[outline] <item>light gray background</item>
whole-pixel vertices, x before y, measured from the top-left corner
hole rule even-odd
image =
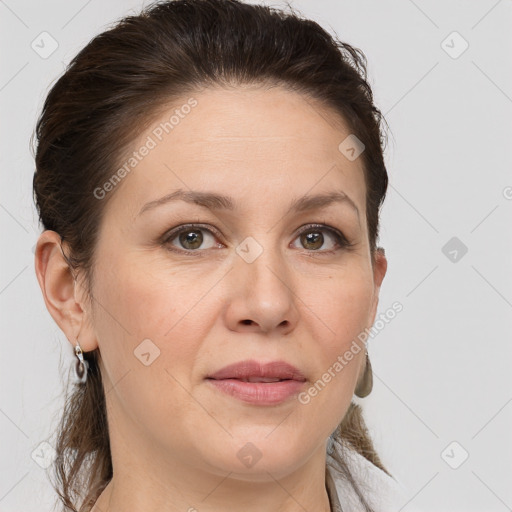
[[[366,53],[376,101],[392,127],[386,157],[391,183],[382,216],[381,245],[385,247],[390,266],[382,288],[379,312],[385,311],[398,299],[405,309],[368,344],[376,381],[371,396],[361,400],[372,436],[386,466],[407,486],[410,501],[404,503],[403,512],[414,506],[425,511],[504,511],[512,508],[512,386],[511,382],[512,280],[512,203],[511,146],[512,82],[511,55],[512,1],[296,0],[291,5]],[[1,349],[0,440],[0,512],[39,512],[52,509],[55,497],[43,470],[36,461],[38,445],[50,437],[62,404],[63,383],[73,357],[70,345],[47,312],[35,276],[32,250],[40,231],[30,192],[34,167],[28,141],[48,88],[79,49],[116,19],[144,5],[139,1],[0,1],[0,32],[2,51],[0,86],[1,152],[0,222],[2,246],[0,273]],[[42,31],[48,31],[60,46],[51,56],[44,60],[30,46]],[[445,255],[442,249],[453,236],[467,247],[467,253],[458,252]],[[453,58],[463,43],[454,30],[470,45],[458,58]]]

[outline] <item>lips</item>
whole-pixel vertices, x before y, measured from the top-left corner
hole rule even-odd
[[[306,379],[300,370],[284,361],[276,361],[265,363],[252,360],[246,360],[227,366],[207,377],[207,382],[215,389],[226,395],[246,403],[259,406],[277,406],[287,402],[301,391],[305,385]]]
[[[254,360],[247,360],[229,365],[210,375],[206,378],[215,380],[236,379],[244,382],[261,383],[267,383],[276,382],[284,380],[292,380],[304,382],[306,379],[302,372],[294,366],[284,361],[274,361],[266,363],[262,363]]]

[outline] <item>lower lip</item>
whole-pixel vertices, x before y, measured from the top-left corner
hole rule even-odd
[[[261,405],[274,405],[282,402],[294,395],[298,394],[306,382],[294,380],[285,380],[276,382],[264,383],[245,382],[237,379],[206,379],[210,382],[219,390],[229,395],[245,402]]]

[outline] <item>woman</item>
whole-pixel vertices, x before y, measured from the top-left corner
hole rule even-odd
[[[275,511],[394,510],[397,485],[379,460],[353,395],[364,397],[371,391],[372,375],[364,334],[373,325],[387,262],[382,248],[377,247],[379,210],[385,196],[388,178],[383,159],[381,116],[366,80],[365,57],[359,50],[334,39],[319,26],[294,14],[231,0],[177,0],[148,6],[140,15],[128,17],[92,40],[74,59],[49,93],[36,127],[34,194],[43,229],[35,253],[36,274],[48,309],[76,352],[78,383],[67,399],[56,444],[55,485],[63,504],[71,511]]]

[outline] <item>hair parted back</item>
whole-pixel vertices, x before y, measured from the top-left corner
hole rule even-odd
[[[374,104],[371,88],[367,80],[366,59],[361,51],[329,34],[314,21],[304,19],[289,6],[289,13],[268,6],[246,4],[238,0],[172,0],[155,2],[143,9],[140,14],[126,17],[92,39],[73,59],[48,93],[35,130],[37,142],[34,155],[36,167],[33,180],[34,198],[43,229],[57,231],[67,249],[65,256],[72,272],[80,271],[90,301],[92,296],[95,246],[104,208],[114,191],[99,202],[93,191],[106,182],[124,159],[127,149],[167,106],[177,99],[210,86],[235,86],[245,84],[279,85],[312,98],[340,116],[348,127],[365,145],[362,158],[366,188],[366,213],[370,247],[373,259],[377,246],[380,207],[386,195],[388,177],[383,156],[385,141],[384,118]],[[81,512],[89,510],[113,476],[104,391],[98,363],[98,349],[83,354],[89,364],[88,381],[68,394],[57,434],[54,486],[66,510]],[[375,451],[358,405],[352,403],[346,415],[332,436],[345,441],[376,466],[386,471]],[[340,459],[339,463],[367,509],[371,511],[346,465]]]

